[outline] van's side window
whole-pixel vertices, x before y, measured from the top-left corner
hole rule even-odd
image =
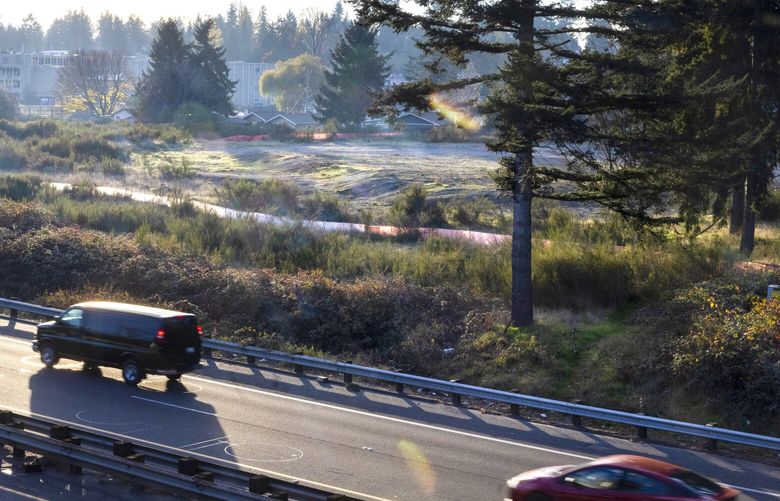
[[[67,325],[73,327],[78,328],[82,325],[83,311],[79,308],[72,308],[67,310],[62,314],[60,318],[61,322]]]
[[[117,336],[117,316],[115,313],[104,311],[90,311],[86,314],[83,322],[84,328],[88,331],[105,336]]]

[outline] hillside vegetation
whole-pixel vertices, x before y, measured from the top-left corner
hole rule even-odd
[[[32,176],[0,177],[0,196],[13,198],[0,199],[0,266],[6,271],[0,279],[0,294],[63,308],[78,300],[99,297],[174,307],[200,314],[210,335],[236,341],[342,359],[557,398],[581,400],[589,404],[776,433],[779,427],[777,354],[780,350],[777,304],[765,305],[766,284],[780,281],[776,267],[740,263],[727,236],[719,233],[696,242],[662,241],[637,233],[618,219],[583,220],[562,209],[540,208],[535,215],[538,239],[534,264],[534,297],[542,310],[533,328],[506,328],[509,259],[507,247],[483,247],[455,241],[394,239],[357,235],[317,234],[300,226],[270,227],[243,220],[223,220],[195,211],[185,198],[169,208],[98,196],[86,185],[58,194]],[[757,253],[767,261],[778,261],[776,231],[768,225],[761,230]],[[445,356],[443,348],[456,348],[452,357]]]

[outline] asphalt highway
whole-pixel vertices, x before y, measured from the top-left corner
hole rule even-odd
[[[281,477],[288,477],[371,500],[503,500],[506,480],[518,473],[536,467],[578,463],[609,454],[630,453],[650,456],[676,463],[741,489],[749,500],[780,500],[780,470],[770,466],[716,455],[602,436],[582,431],[555,427],[377,391],[350,391],[341,385],[281,372],[208,361],[200,371],[184,376],[181,383],[169,383],[165,377],[151,376],[136,388],[123,384],[118,370],[103,368],[97,373],[82,371],[82,364],[64,359],[53,369],[45,370],[29,344],[34,327],[0,320],[0,407],[108,432],[134,440],[177,448],[187,455],[202,455]]]

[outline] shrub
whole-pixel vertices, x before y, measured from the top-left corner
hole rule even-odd
[[[296,213],[300,194],[299,190],[295,184],[278,179],[269,179],[258,182],[253,180],[241,179],[228,179],[220,187],[215,190],[215,194],[220,202],[232,208],[251,211],[273,211],[283,215],[292,215]]]
[[[427,196],[427,190],[421,185],[414,184],[410,186],[394,199],[388,213],[388,222],[399,227],[412,229],[412,228],[432,226],[434,227],[443,225],[445,223],[443,210],[440,204],[434,201],[429,200]]]
[[[181,105],[174,114],[173,121],[178,127],[195,134],[213,133],[216,129],[215,117],[206,107],[200,104],[188,102]]]
[[[718,297],[710,297],[709,307],[695,318],[691,331],[688,335],[672,344],[674,351],[671,362],[672,373],[683,382],[689,391],[705,395],[707,403],[727,414],[733,422],[748,421],[757,425],[780,424],[780,369],[777,356],[780,351],[780,337],[778,329],[780,318],[780,301],[767,302],[756,297],[750,308],[731,309],[717,304]]]
[[[190,160],[183,156],[180,158],[178,164],[176,160],[169,156],[165,156],[162,163],[157,167],[160,177],[170,180],[186,179],[194,177],[195,173]]]
[[[17,140],[23,140],[31,137],[46,138],[51,137],[58,133],[59,129],[56,123],[52,121],[48,121],[44,120],[24,123],[16,122],[11,122],[4,120],[0,120],[0,129],[9,136]]]
[[[25,174],[10,174],[8,175],[0,176],[0,197],[8,198],[17,201],[29,201],[36,198],[41,189],[42,181],[41,177]]]
[[[359,218],[352,213],[349,208],[347,202],[342,201],[335,195],[316,192],[316,193],[303,199],[301,210],[303,216],[309,219],[317,220],[343,222],[356,222]]]
[[[0,228],[5,229],[11,232],[15,235],[22,234],[48,226],[54,221],[54,217],[52,213],[36,204],[15,202],[4,198],[0,198]],[[0,238],[0,245],[4,242],[10,243],[10,239]]]
[[[17,99],[8,93],[0,89],[0,119],[9,120],[15,119],[19,112]]]

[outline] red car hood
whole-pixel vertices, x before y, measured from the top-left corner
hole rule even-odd
[[[520,482],[541,478],[546,478],[555,477],[563,471],[571,467],[570,465],[566,465],[562,466],[544,467],[525,472],[516,476],[509,480],[509,484],[517,485]]]

